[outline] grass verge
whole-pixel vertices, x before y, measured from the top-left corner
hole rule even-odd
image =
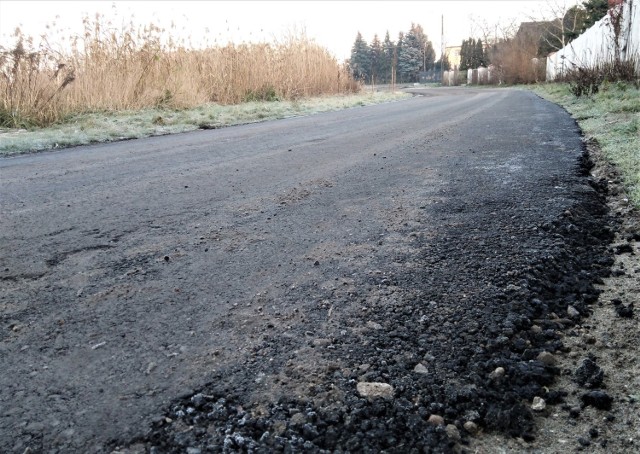
[[[631,84],[620,82],[603,83],[598,92],[591,96],[576,97],[571,93],[569,83],[544,84],[528,87],[542,97],[562,106],[576,119],[586,138],[597,141],[605,158],[619,170],[631,202],[635,207],[640,209],[640,90]]]
[[[4,156],[97,143],[192,131],[199,129],[212,129],[241,124],[292,117],[401,100],[412,96],[406,93],[376,92],[337,96],[317,97],[292,101],[255,101],[234,105],[209,104],[192,109],[172,110],[159,108],[111,113],[95,113],[78,115],[46,128],[0,130],[0,156]]]

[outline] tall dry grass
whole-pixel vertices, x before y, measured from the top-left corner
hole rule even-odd
[[[212,46],[196,49],[177,41],[165,30],[153,25],[135,28],[132,24],[114,30],[100,15],[93,20],[84,19],[84,35],[68,37],[68,50],[55,50],[45,35],[40,45],[35,46],[33,39],[16,31],[15,44],[8,47],[0,46],[0,125],[6,127],[44,126],[64,119],[74,114],[91,111],[137,110],[151,107],[188,108],[210,103],[233,104],[249,100],[289,100],[304,97],[358,91],[358,85],[328,51],[306,37],[304,33],[295,33],[272,43]]]

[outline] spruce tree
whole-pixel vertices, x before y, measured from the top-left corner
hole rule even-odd
[[[460,62],[459,67],[460,71],[465,71],[470,68],[469,67],[469,43],[467,40],[463,40],[461,45],[460,56]]]
[[[398,71],[402,75],[402,79],[407,82],[416,82],[418,79],[418,73],[423,65],[422,50],[421,48],[422,44],[414,26],[413,23],[411,29],[404,35],[403,44],[399,53],[398,54]]]
[[[370,75],[372,79],[373,83],[380,83],[381,79],[382,79],[381,75],[384,71],[383,66],[384,54],[382,44],[379,39],[377,34],[375,34],[370,46],[371,64],[371,68]]]
[[[349,66],[352,74],[355,79],[368,80],[370,75],[371,65],[371,56],[370,47],[362,37],[361,33],[359,31],[351,51],[351,57],[349,62]]]
[[[582,25],[582,32],[586,31],[589,28],[606,15],[608,11],[608,0],[587,0],[582,3],[585,11],[585,19]]]
[[[415,47],[420,50],[421,57],[422,61],[421,70],[426,71],[432,68],[435,60],[435,53],[432,44],[421,25],[412,23],[411,26],[410,32],[415,38]]]
[[[403,54],[404,54],[406,46],[404,36],[404,32],[400,31],[398,35],[397,45],[395,51],[395,62],[397,78],[397,82],[401,83],[404,82],[404,73],[400,67],[400,60],[404,58]]]
[[[474,68],[477,68],[481,66],[487,66],[485,57],[484,52],[483,44],[481,39],[478,39],[476,42],[474,55],[475,59],[474,64]]]
[[[396,64],[394,60],[395,56],[396,47],[395,43],[391,41],[390,36],[387,29],[385,36],[382,46],[383,48],[383,58],[380,67],[380,74],[384,83],[390,83],[392,80],[392,71]]]

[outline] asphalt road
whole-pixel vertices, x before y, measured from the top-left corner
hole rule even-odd
[[[583,147],[575,124],[563,110],[523,90],[453,89],[431,90],[406,101],[236,127],[107,144],[0,159],[0,444],[3,452],[50,451],[100,452],[142,438],[181,397],[186,398],[207,384],[224,381],[245,407],[267,408],[284,394],[304,399],[311,382],[320,387],[330,377],[346,389],[362,380],[391,382],[403,394],[388,360],[378,364],[370,355],[406,355],[408,375],[425,354],[438,365],[429,368],[436,378],[466,377],[463,364],[448,364],[457,350],[446,343],[461,323],[468,328],[463,343],[487,348],[483,352],[467,351],[465,363],[474,364],[475,355],[493,355],[489,341],[506,329],[508,339],[532,323],[501,324],[514,309],[489,310],[512,301],[495,295],[511,285],[520,290],[527,265],[574,251],[544,229],[595,194],[577,170]],[[372,352],[371,332],[391,333],[424,323],[435,306],[442,309],[428,338],[444,349],[417,344],[412,358],[407,344],[385,354],[382,346]],[[445,418],[463,423],[454,405]],[[519,301],[540,293],[524,287]],[[411,314],[412,319],[395,319],[395,313]],[[424,419],[439,408],[426,406]],[[487,289],[493,289],[493,303],[486,300]],[[423,443],[441,443],[439,434]]]

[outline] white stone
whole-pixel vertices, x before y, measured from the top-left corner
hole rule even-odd
[[[497,367],[492,373],[491,371],[490,377],[491,379],[495,379],[503,377],[505,374],[505,369],[502,367]]]
[[[536,396],[534,398],[531,406],[532,410],[537,411],[542,411],[546,408],[546,404],[545,400],[540,397]]]
[[[417,373],[424,374],[428,374],[428,370],[423,364],[419,363],[414,367],[413,371]]]
[[[567,311],[568,316],[573,318],[576,317],[580,316],[580,312],[577,310],[572,306],[568,306]]]
[[[361,397],[375,397],[392,398],[394,393],[394,388],[390,385],[386,383],[374,382],[361,382],[357,384],[357,390]]]
[[[450,425],[447,425],[445,430],[446,430],[447,435],[450,440],[457,442],[461,440],[461,436],[456,426],[452,424],[448,424]]]
[[[444,419],[442,416],[438,415],[432,414],[428,419],[427,423],[432,425],[441,426],[439,425],[444,425]]]

